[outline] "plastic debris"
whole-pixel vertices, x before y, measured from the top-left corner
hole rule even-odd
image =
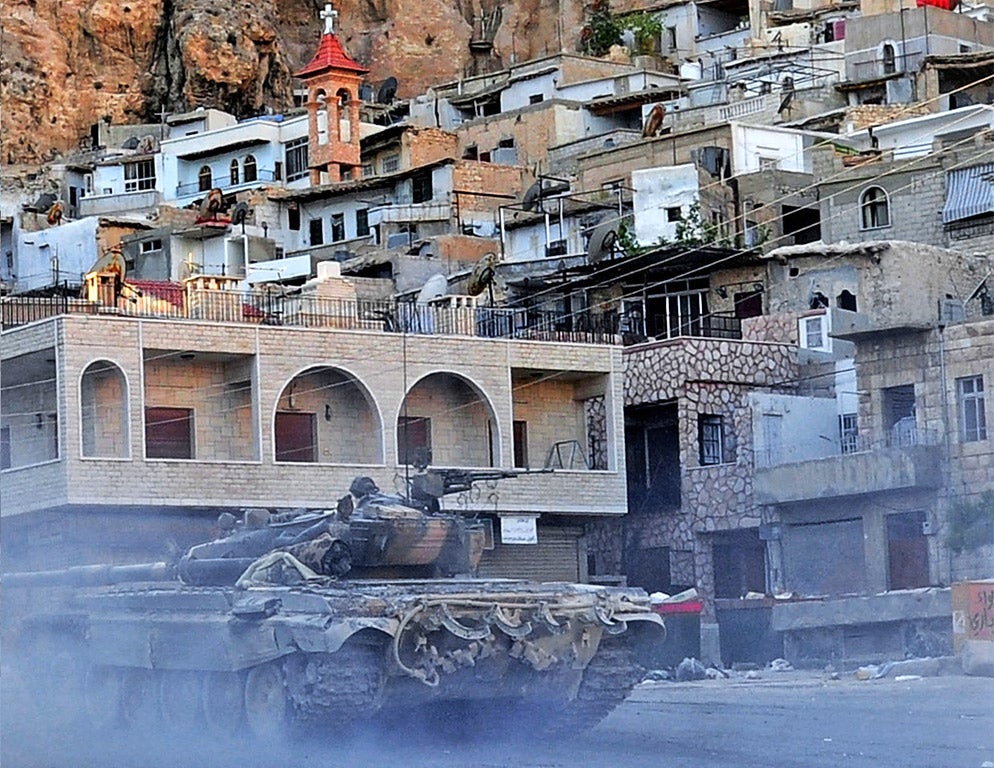
[[[769,668],[775,672],[784,672],[791,671],[794,669],[791,663],[785,659],[781,658],[777,658],[770,662]]]
[[[678,666],[676,670],[676,680],[681,681],[700,680],[705,679],[707,675],[707,671],[703,664],[695,658],[685,658]]]

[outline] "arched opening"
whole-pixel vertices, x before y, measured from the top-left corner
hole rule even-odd
[[[838,308],[854,312],[857,312],[857,300],[855,295],[847,290],[842,290],[838,295],[836,299],[836,304]]]
[[[201,167],[198,173],[198,189],[202,192],[209,192],[213,186],[212,172],[209,166],[206,165]]]
[[[239,184],[239,165],[237,159],[233,159],[230,164],[230,184],[235,185]]]
[[[246,156],[244,161],[243,172],[244,170],[243,176],[246,183],[257,181],[257,167],[256,160],[252,154]]]
[[[417,382],[409,391],[403,402],[397,421],[397,452],[398,464],[468,467],[489,467],[498,465],[496,418],[491,404],[477,386],[458,375],[440,372],[429,375]]]
[[[336,94],[338,105],[339,131],[339,140],[344,143],[350,143],[352,139],[350,110],[349,106],[352,99],[351,93],[346,89],[340,89]]]
[[[382,464],[382,423],[372,398],[365,387],[352,374],[332,367],[321,366],[308,369],[294,377],[283,390],[277,402],[274,424],[274,453],[276,462],[288,462],[350,464]]]
[[[328,143],[329,139],[329,122],[327,96],[324,90],[319,90],[314,93],[313,100],[317,103],[316,118],[316,129],[317,141],[319,145],[324,145]]]
[[[890,225],[889,214],[889,199],[885,190],[880,187],[873,186],[865,190],[860,197],[861,229],[873,229],[886,227]]]
[[[894,45],[890,43],[883,43],[881,50],[881,56],[883,68],[883,75],[892,74],[896,72],[896,51]]]
[[[83,372],[80,382],[80,412],[81,456],[95,458],[129,458],[128,396],[126,379],[121,369],[112,362],[101,360],[90,364]]]

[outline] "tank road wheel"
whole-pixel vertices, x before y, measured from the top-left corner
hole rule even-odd
[[[203,691],[202,702],[205,722],[212,733],[221,736],[231,736],[237,732],[243,718],[243,686],[240,674],[232,672],[213,672],[208,674],[203,683]]]
[[[245,682],[245,711],[247,723],[255,736],[262,742],[285,737],[288,724],[288,700],[286,687],[284,681],[283,666],[279,661],[254,667],[248,671]]]
[[[192,732],[202,722],[201,705],[203,695],[201,675],[193,671],[171,670],[163,674],[160,681],[159,697],[163,720],[167,726],[175,731],[187,733]]]
[[[118,724],[121,712],[122,674],[118,668],[98,666],[89,668],[85,676],[83,692],[83,702],[88,722],[96,731],[106,731]]]
[[[121,680],[121,712],[122,718],[126,725],[133,729],[144,730],[154,726],[158,719],[159,710],[158,703],[158,688],[155,674],[152,670],[140,668],[132,668],[124,671]]]

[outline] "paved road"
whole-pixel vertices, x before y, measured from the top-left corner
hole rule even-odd
[[[648,683],[638,687],[626,703],[594,730],[559,740],[522,740],[513,732],[475,739],[473,723],[466,723],[466,737],[438,739],[420,729],[400,728],[341,740],[329,735],[325,745],[308,744],[270,754],[237,743],[223,744],[172,739],[157,745],[151,737],[125,746],[104,739],[91,743],[56,732],[32,737],[30,729],[4,715],[4,740],[0,743],[2,768],[177,768],[209,767],[268,768],[305,765],[424,768],[649,768],[981,768],[988,760],[994,765],[994,679],[956,676],[899,681],[888,679],[860,682],[848,677],[832,682],[815,673],[764,673],[761,680],[736,679],[690,683]]]

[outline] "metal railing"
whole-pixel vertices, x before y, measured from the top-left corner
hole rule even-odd
[[[757,469],[767,469],[787,464],[815,461],[842,456],[866,454],[882,450],[939,446],[941,441],[939,432],[932,429],[923,429],[913,425],[895,425],[881,437],[848,432],[835,440],[820,436],[788,445],[765,446],[756,451],[754,461]]]
[[[85,313],[132,317],[201,320],[217,322],[434,335],[454,335],[602,344],[621,344],[618,315],[614,313],[582,313],[565,315],[553,310],[492,307],[423,305],[406,302],[332,299],[298,292],[280,293],[262,289],[226,290],[185,287],[165,283],[155,286],[141,284],[141,294],[130,292],[109,304],[65,297],[9,296],[0,300],[0,317],[4,329],[60,315]]]
[[[274,170],[268,169],[257,169],[255,180],[249,181],[241,180],[235,184],[230,184],[230,175],[220,175],[214,178],[211,184],[211,188],[217,187],[226,192],[249,188],[256,184],[272,182],[278,180]],[[210,190],[203,190],[199,180],[177,185],[176,196],[181,197],[205,193]]]

